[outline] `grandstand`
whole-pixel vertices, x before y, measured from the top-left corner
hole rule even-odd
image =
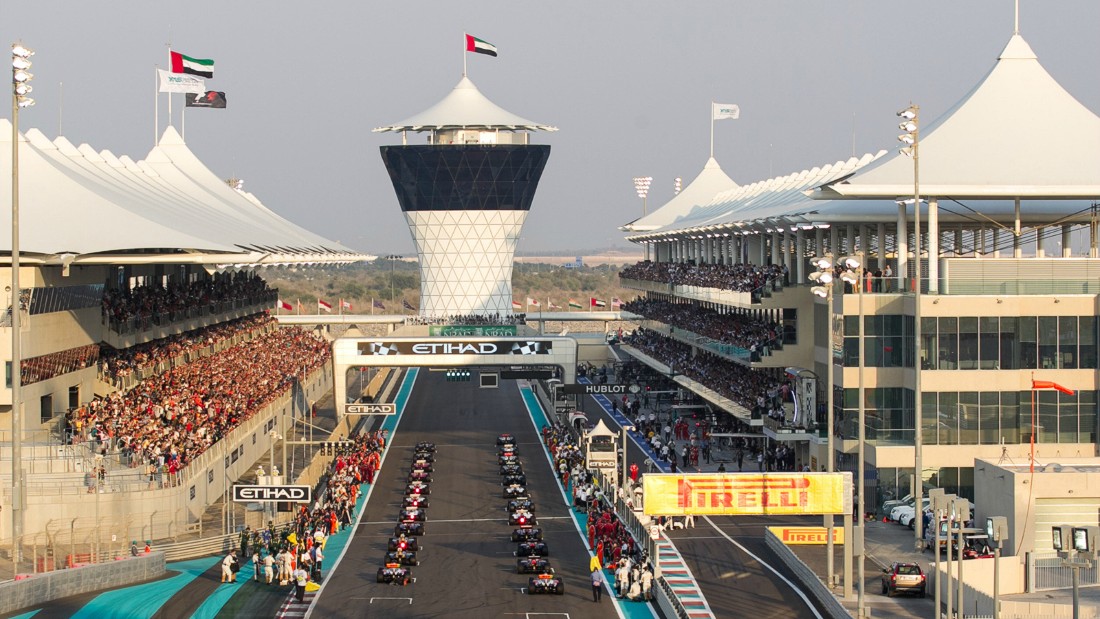
[[[1097,201],[1100,197],[1100,118],[1057,84],[1019,33],[1013,35],[984,79],[938,119],[920,128],[918,188],[913,159],[884,151],[750,184],[733,184],[712,159],[693,184],[665,206],[622,227],[630,241],[647,246],[654,259],[623,270],[622,283],[643,297],[627,307],[642,316],[647,340],[625,350],[663,369],[690,375],[715,406],[735,409],[771,441],[793,445],[797,460],[818,471],[825,468],[828,416],[834,419],[838,469],[855,471],[859,412],[866,414],[868,505],[872,510],[881,497],[907,495],[915,465],[918,418],[922,435],[922,482],[973,499],[975,459],[1028,463],[1033,439],[1037,463],[1098,454],[1098,274]],[[789,398],[777,418],[753,410],[729,379],[735,367],[780,379],[795,391],[801,378],[809,378],[814,393]],[[729,327],[751,323],[782,334],[782,349],[752,357]],[[843,283],[836,267],[832,291],[812,288],[813,257],[830,257],[835,264],[848,255],[856,260],[855,283]],[[1037,521],[1063,510],[1062,500],[1039,503]],[[1075,393],[1033,389],[1033,379],[1058,383]],[[1051,547],[1042,527],[1034,531],[1036,549]],[[915,235],[914,196],[919,195],[919,233]],[[832,412],[825,407],[830,388],[836,394]],[[1036,398],[1036,422],[1031,418],[1032,398]],[[832,363],[834,385],[825,384]]]
[[[121,551],[129,541],[176,537],[198,527],[210,507],[273,446],[272,430],[285,431],[331,388],[330,344],[320,332],[301,327],[279,327],[267,313],[279,300],[258,274],[272,268],[336,266],[373,259],[312,233],[280,217],[253,196],[209,171],[170,126],[144,159],[136,160],[30,130],[19,139],[20,205],[19,380],[0,389],[2,511],[0,545],[21,548],[28,572],[31,555],[39,559],[35,572],[93,559],[86,551]],[[0,331],[0,357],[12,363],[12,296],[9,284]],[[19,450],[22,497],[13,497],[12,462],[14,447]],[[2,278],[12,277],[10,234],[0,247],[7,257]],[[24,432],[13,446],[12,409],[18,410]],[[11,143],[0,149],[0,167],[11,169]],[[12,134],[10,123],[0,120],[0,141]],[[10,176],[1,175],[0,192],[11,193]]]

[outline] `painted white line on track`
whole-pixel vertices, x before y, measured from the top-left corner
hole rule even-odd
[[[804,602],[809,610],[819,619],[823,619],[823,617],[817,609],[810,601],[805,593],[773,567],[754,554],[719,528],[707,515],[702,518],[709,523],[719,534],[760,564],[765,567],[789,586],[791,590],[799,596]]]

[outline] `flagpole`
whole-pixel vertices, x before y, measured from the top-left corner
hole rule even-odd
[[[714,102],[712,99],[711,106],[710,133],[710,157],[713,158],[714,150]]]
[[[154,65],[154,75],[155,79],[154,92],[154,146],[158,146],[159,134],[159,73],[157,65]]]
[[[168,102],[167,107],[169,120],[168,125],[171,126],[172,122],[171,92],[167,92],[167,100]],[[171,48],[169,42],[168,47],[170,54],[170,58],[169,71],[171,71]]]
[[[463,77],[467,77],[467,69],[466,44],[466,33],[464,33],[463,38],[462,50],[463,62]]]

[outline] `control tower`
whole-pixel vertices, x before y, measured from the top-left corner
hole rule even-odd
[[[555,127],[535,123],[508,112],[487,99],[465,75],[455,88],[434,106],[402,122],[373,129],[377,132],[401,132],[402,145],[379,147],[417,250],[421,272],[420,315],[425,316],[511,314],[513,257],[520,233],[551,150],[549,145],[531,145],[528,138],[533,131],[557,131]],[[408,145],[408,132],[426,134],[427,144]]]

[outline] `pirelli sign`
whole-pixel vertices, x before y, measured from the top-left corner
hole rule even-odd
[[[643,477],[644,500],[644,513],[651,516],[714,515],[819,515],[851,513],[852,507],[852,477],[850,472],[836,473],[711,473],[689,474],[648,474]]]
[[[826,545],[828,539],[826,527],[806,526],[772,526],[766,528],[786,545]],[[835,544],[844,544],[843,527],[833,527],[833,540]]]

